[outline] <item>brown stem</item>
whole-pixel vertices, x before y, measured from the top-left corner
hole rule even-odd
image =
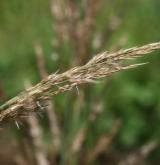
[[[42,131],[39,124],[38,120],[36,116],[33,116],[26,118],[26,120],[29,126],[29,131],[31,138],[34,148],[35,160],[36,158],[37,165],[48,165],[49,163],[47,159],[47,155],[44,148],[43,144]],[[25,82],[25,86],[26,88],[30,86],[30,82]]]
[[[47,153],[46,155],[43,144],[42,136],[42,132],[39,125],[38,120],[35,116],[34,116],[27,118],[27,123],[29,124],[30,128],[30,134],[32,138],[32,140],[34,147],[35,152],[34,152],[37,164],[40,165],[48,165],[49,163],[46,157]]]
[[[50,100],[47,103],[48,106],[46,108],[48,115],[50,125],[51,129],[51,131],[53,138],[54,152],[58,152],[58,151],[60,148],[60,134],[61,134],[58,122],[56,112],[55,114],[54,102]],[[42,79],[45,79],[48,75],[47,71],[45,67],[45,62],[43,52],[43,50],[40,44],[38,42],[35,46],[36,55],[37,59],[37,63],[40,74]]]

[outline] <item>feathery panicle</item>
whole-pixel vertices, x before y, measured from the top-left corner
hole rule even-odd
[[[157,49],[160,49],[160,42],[150,44],[140,47],[135,47],[128,49],[112,53],[106,52],[99,54],[92,58],[87,64],[73,68],[61,74],[55,73],[49,76],[36,85],[28,89],[24,92],[10,100],[6,103],[0,106],[1,113],[0,111],[0,122],[5,121],[9,119],[15,119],[20,116],[24,114],[28,114],[32,112],[37,112],[39,108],[37,102],[43,104],[45,100],[50,98],[50,97],[66,91],[71,90],[74,86],[76,89],[79,84],[86,83],[96,83],[97,79],[105,77],[113,74],[113,73],[143,65],[144,63],[139,64],[125,65],[124,62],[129,59],[133,59],[152,52]]]

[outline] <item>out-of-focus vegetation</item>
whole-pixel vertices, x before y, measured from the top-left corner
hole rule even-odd
[[[56,157],[57,162],[65,164],[79,164],[84,161],[83,158],[86,153],[91,156],[86,157],[94,164],[118,164],[128,158],[131,153],[138,153],[142,147],[153,142],[159,143],[160,135],[160,78],[159,74],[160,66],[160,59],[159,52],[158,52],[140,59],[137,62],[149,61],[149,64],[141,67],[116,74],[100,83],[79,88],[80,95],[76,95],[76,90],[63,94],[57,96],[53,98],[54,105],[61,131],[61,141],[60,154]],[[1,0],[0,5],[0,100],[1,104],[24,90],[26,81],[30,81],[33,85],[41,80],[40,72],[37,63],[35,48],[36,43],[39,42],[43,50],[46,68],[49,74],[59,70],[62,72],[76,64],[73,60],[81,61],[81,57],[77,53],[75,42],[66,39],[59,41],[59,35],[55,27],[57,23],[51,12],[51,0],[34,0],[30,1],[18,0]],[[160,14],[159,10],[160,4],[160,0],[114,0],[102,1],[95,17],[95,25],[91,39],[93,45],[88,47],[90,55],[107,50],[116,50],[158,41],[160,40],[160,19],[159,21]],[[19,131],[12,121],[9,126],[3,126],[1,129],[1,143],[6,149],[0,151],[0,161],[3,157],[2,163],[4,164],[22,161],[20,156],[22,152],[26,153],[27,148],[34,148],[32,142],[26,145],[24,141],[29,141],[30,137],[28,127],[22,125]],[[43,113],[43,117],[38,119],[43,133],[43,141],[45,145],[44,149],[50,162],[54,162],[53,154],[52,138],[49,126],[50,124],[46,113]],[[85,136],[84,141],[78,152],[72,153],[71,148],[78,135],[78,132],[85,127],[81,134]],[[160,149],[157,145],[155,150],[146,158],[146,164],[159,164],[159,160]],[[103,136],[111,139],[102,152],[96,152],[96,146]],[[82,21],[85,16],[84,10],[87,0],[73,1],[80,9],[80,18]],[[12,161],[15,151],[12,151],[11,146],[15,146],[17,153],[17,159]],[[65,3],[72,3],[72,0],[63,2],[64,11],[66,8]],[[22,142],[23,144],[23,149],[19,150]],[[86,36],[81,37],[81,43]],[[34,159],[34,156],[30,153],[32,155],[30,159]],[[94,160],[92,155],[96,155]],[[95,149],[95,153],[91,152]],[[26,161],[31,161],[26,158]],[[103,142],[101,146],[103,149]]]

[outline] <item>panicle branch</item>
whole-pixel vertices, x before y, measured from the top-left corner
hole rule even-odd
[[[139,66],[140,64],[125,65],[124,62],[129,59],[133,59],[152,52],[156,50],[156,49],[160,49],[160,42],[156,42],[158,43],[153,43],[139,47],[135,47],[128,49],[112,53],[106,52],[99,54],[94,57],[86,64],[82,66],[78,66],[71,69],[63,73],[59,74],[55,73],[50,75],[46,78],[44,78],[41,82],[25,91],[7,102],[0,107],[0,122],[5,121],[9,119],[14,119],[21,116],[38,111],[40,106],[36,103],[44,104],[45,100],[48,100],[50,97],[69,90],[81,84],[86,83],[95,83],[99,79],[113,74],[113,73],[132,68]]]

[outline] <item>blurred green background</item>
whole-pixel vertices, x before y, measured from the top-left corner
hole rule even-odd
[[[100,103],[104,110],[93,123],[89,125],[85,142],[85,148],[88,150],[93,148],[98,138],[107,132],[110,132],[116,120],[121,120],[121,126],[109,149],[109,153],[120,156],[127,156],[131,152],[139,148],[150,141],[159,141],[160,137],[160,78],[159,74],[160,66],[160,60],[159,51],[158,51],[133,62],[149,62],[149,64],[135,69],[117,73],[110,77],[105,79],[100,83],[86,86],[81,89],[85,89],[88,93],[84,96],[85,100],[77,120],[74,115],[75,111],[79,108],[73,96],[78,97],[75,91],[65,93],[53,98],[55,105],[55,109],[61,123],[64,137],[60,159],[65,161],[65,153],[67,152],[72,136],[85,122],[92,108]],[[56,46],[57,34],[53,27],[55,23],[51,11],[51,0],[32,0],[28,1],[22,0],[1,0],[0,5],[0,92],[1,104],[10,98],[14,97],[20,92],[24,90],[24,82],[29,80],[33,84],[38,83],[41,79],[37,65],[35,50],[35,44],[38,40],[43,48],[46,67],[49,74],[54,73],[58,68],[62,72],[71,67],[72,58],[77,55],[75,50],[74,52],[70,42],[62,42],[58,49]],[[103,0],[97,15],[93,40],[93,45],[91,51],[91,55],[108,50],[114,50],[136,46],[158,41],[160,40],[160,10],[160,0],[107,0]],[[1,140],[3,144],[6,139],[6,147],[10,145],[7,141],[11,139],[24,138],[23,125],[19,131],[14,127],[12,121],[9,127],[1,132]],[[107,29],[113,18],[118,22],[118,28],[104,36],[104,40],[103,47],[97,45],[99,34]],[[48,121],[44,112],[43,118],[39,120],[45,134],[44,138],[45,144],[49,146],[51,138],[48,128]],[[148,158],[148,164],[158,164],[159,160],[160,149],[158,146]],[[99,162],[98,160],[93,162],[95,164]],[[82,17],[83,15],[83,5],[82,8]],[[110,26],[114,26],[114,22]],[[71,163],[76,164],[76,161]]]

